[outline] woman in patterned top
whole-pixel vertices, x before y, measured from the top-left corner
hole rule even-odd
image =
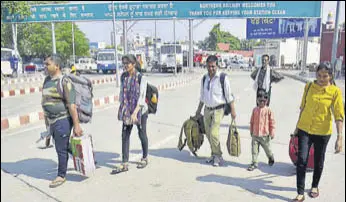
[[[147,136],[146,129],[148,114],[148,107],[145,101],[147,82],[140,72],[139,64],[134,55],[126,55],[121,58],[126,71],[121,75],[121,83],[119,101],[120,101],[120,105],[118,113],[118,119],[123,122],[122,131],[122,164],[114,169],[111,174],[117,174],[123,172],[128,171],[129,151],[129,140],[132,129],[134,124],[137,125],[139,136],[142,146],[143,156],[140,162],[138,163],[137,168],[144,168],[148,163],[147,154],[148,156],[148,140]]]

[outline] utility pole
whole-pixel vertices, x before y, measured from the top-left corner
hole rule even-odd
[[[174,39],[174,59],[175,57],[174,61],[175,67],[174,75],[177,75],[177,63],[176,59],[177,61],[176,54],[176,31],[175,27],[176,19],[174,16],[173,21],[173,33],[174,37],[173,35]]]
[[[333,73],[335,76],[335,67],[337,54],[338,40],[339,21],[339,15],[340,5],[340,1],[337,1],[336,15],[335,18],[334,34],[333,39],[332,51],[331,64],[333,68]]]
[[[305,75],[306,73],[307,56],[308,46],[308,40],[309,24],[309,19],[307,19],[309,18],[305,19],[305,23],[304,38],[303,55],[302,65],[301,74],[301,75]]]
[[[52,50],[54,55],[55,53],[56,55],[56,47],[55,32],[55,26],[54,22],[51,23],[52,37],[52,41],[53,47],[52,45],[53,50]]]
[[[71,64],[75,64],[76,60],[75,55],[75,42],[74,39],[75,39],[74,35],[75,37],[74,32],[74,22],[72,22],[72,41],[73,55],[73,63]]]
[[[115,16],[115,14],[114,1],[112,1],[113,18],[113,30],[114,34],[113,36],[115,52],[114,62],[116,69],[116,87],[118,87],[119,89],[120,85],[119,68],[117,62],[118,62],[117,51],[116,34]]]

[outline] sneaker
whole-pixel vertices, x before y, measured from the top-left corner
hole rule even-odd
[[[217,155],[214,159],[213,165],[214,167],[218,167],[223,165],[224,161],[222,157],[217,157]]]
[[[225,162],[222,156],[220,158],[219,156],[220,163],[219,161],[219,166],[223,166],[225,163]]]
[[[209,164],[214,162],[214,156],[212,156],[206,160],[206,164],[207,162]]]
[[[253,170],[257,169],[257,165],[253,164],[251,164],[248,168],[247,170],[250,171],[255,171]]]
[[[269,158],[268,164],[270,165],[268,166],[273,166],[275,162],[274,159],[274,157],[270,157],[272,158]]]

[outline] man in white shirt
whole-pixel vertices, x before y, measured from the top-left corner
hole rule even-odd
[[[214,55],[209,55],[206,62],[207,64],[208,73],[204,76],[201,82],[200,101],[196,114],[197,115],[201,114],[201,110],[205,104],[204,113],[204,123],[207,137],[211,147],[211,157],[206,163],[211,163],[215,166],[219,166],[223,164],[222,153],[220,145],[219,136],[219,130],[222,118],[223,118],[226,104],[230,106],[232,119],[236,119],[236,115],[234,105],[234,99],[232,95],[230,86],[230,82],[227,75],[224,81],[224,91],[223,91],[220,79],[221,79],[221,73],[217,71],[218,67],[218,58]]]

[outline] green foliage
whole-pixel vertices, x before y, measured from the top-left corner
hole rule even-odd
[[[28,16],[30,13],[30,7],[27,1],[1,1],[1,19],[3,19],[6,15],[10,15],[17,14],[24,16]]]
[[[30,8],[27,2],[25,1],[21,2],[17,1],[1,1],[1,47],[5,47],[12,48],[12,28],[10,24],[8,24],[2,23],[2,21],[7,15],[18,14],[24,16],[26,16],[30,14]]]
[[[28,56],[43,57],[48,54],[52,54],[52,40],[51,23],[25,23],[17,25],[17,31],[18,49],[21,56]],[[68,59],[73,54],[72,45],[72,25],[69,21],[65,23],[55,23],[55,27],[56,47],[57,53],[61,55],[63,59]],[[17,13],[21,15],[25,15],[30,14],[29,5],[60,3],[65,3],[69,1],[32,1],[26,2],[6,1],[2,1],[1,4],[2,19],[8,9],[10,14]],[[75,24],[74,28],[75,38],[75,50],[76,56],[89,56],[89,42],[84,33]],[[7,24],[1,23],[1,47],[7,47],[12,48],[12,31],[11,24]]]
[[[21,27],[20,31],[18,30],[19,47],[18,48],[21,55],[26,55],[30,56],[43,57],[48,54],[52,54],[52,42],[51,23],[31,23]],[[60,54],[63,59],[68,59],[73,54],[72,39],[72,23],[68,22],[63,23],[56,23],[55,27],[56,49],[57,53]],[[89,56],[89,42],[85,35],[78,27],[79,26],[74,25],[74,34],[75,52],[76,56]]]
[[[220,23],[214,25],[212,29],[209,33],[209,36],[204,39],[206,40],[198,42],[198,45],[200,49],[214,51],[218,50],[217,48],[217,44],[220,43],[225,43],[230,44],[230,49],[235,50],[240,50],[240,40],[236,37],[234,36],[230,33],[225,31],[221,31],[220,27]]]

